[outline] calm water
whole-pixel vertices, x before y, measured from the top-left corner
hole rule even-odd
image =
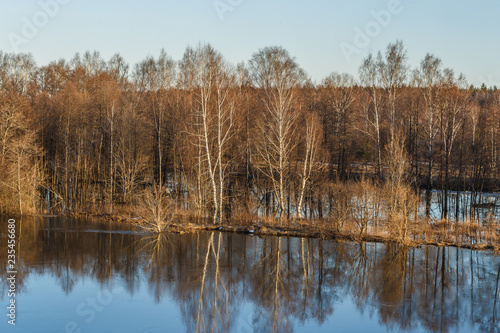
[[[478,193],[449,191],[448,196],[448,218],[451,220],[456,220],[458,215],[458,220],[463,220],[469,218],[473,218],[480,221],[485,221],[492,217],[500,220],[500,193]],[[431,191],[430,212],[430,217],[433,219],[440,219],[442,216],[442,210],[444,197],[442,191]],[[425,192],[423,191],[421,199],[422,204],[421,211],[421,215],[425,216]],[[492,207],[475,208],[471,206],[473,203],[486,204],[492,204]]]
[[[464,332],[499,331],[500,306],[497,302],[499,292],[500,258],[486,252],[430,247],[406,250],[393,245],[341,243],[314,239],[263,237],[215,233],[176,234],[153,237],[135,234],[123,227],[56,218],[18,221],[17,324],[15,328],[7,324],[7,298],[6,265],[2,265],[0,274],[2,287],[0,301],[3,310],[0,332],[290,332]],[[1,222],[0,261],[7,263],[7,225],[4,217]]]

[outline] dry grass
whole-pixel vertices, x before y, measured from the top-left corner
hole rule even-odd
[[[382,184],[367,180],[363,180],[356,182],[327,184],[331,207],[327,218],[279,220],[274,216],[259,216],[256,202],[236,203],[229,220],[224,223],[230,230],[268,228],[272,234],[307,235],[315,237],[345,239],[360,241],[371,241],[394,242],[409,246],[425,244],[448,245],[476,248],[500,248],[500,222],[492,216],[484,221],[468,220],[459,222],[447,220],[429,220],[417,215],[418,197],[410,186],[402,184],[390,188],[387,183]],[[165,232],[174,221],[179,221],[174,225],[182,230],[184,224],[187,230],[196,225],[201,227],[209,225],[207,218],[200,217],[195,210],[176,209],[165,191],[156,186],[145,191],[136,207],[124,206],[115,210],[114,215],[119,219],[126,219],[135,216],[140,216],[140,229],[155,233]]]

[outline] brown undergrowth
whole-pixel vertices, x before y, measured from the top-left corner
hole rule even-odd
[[[446,220],[427,221],[422,219],[412,221],[405,239],[401,239],[400,235],[393,232],[393,223],[382,220],[377,221],[377,226],[369,225],[361,234],[359,226],[353,219],[346,220],[340,229],[337,222],[330,219],[316,219],[312,220],[300,219],[292,219],[286,220],[269,217],[259,217],[241,214],[217,224],[211,223],[210,219],[200,217],[187,211],[177,210],[175,216],[170,218],[167,224],[162,224],[161,231],[153,228],[141,218],[134,216],[133,210],[124,208],[112,214],[98,214],[86,215],[111,223],[117,222],[132,225],[143,231],[154,233],[160,232],[171,233],[186,233],[202,231],[211,231],[232,232],[260,236],[306,237],[361,242],[397,243],[410,247],[419,247],[423,245],[449,246],[479,250],[492,250],[500,253],[500,225],[497,219],[486,223],[468,220],[459,222]]]

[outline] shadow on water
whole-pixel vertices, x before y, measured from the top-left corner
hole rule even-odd
[[[178,311],[178,327],[189,332],[299,332],[314,329],[358,331],[368,328],[372,331],[421,331],[438,332],[461,331],[499,331],[500,259],[489,253],[451,248],[424,247],[420,249],[405,249],[395,245],[343,243],[313,239],[275,237],[253,237],[244,235],[202,232],[189,234],[136,235],[120,227],[75,220],[54,218],[45,220],[25,219],[19,222],[17,236],[18,270],[17,286],[19,295],[26,304],[32,299],[31,285],[36,286],[36,281],[45,278],[55,281],[60,290],[53,297],[61,305],[74,293],[93,293],[84,287],[94,282],[98,289],[124,287],[127,301],[110,304],[117,314],[104,317],[112,325],[118,319],[125,326],[139,320],[134,314],[139,306],[150,313],[167,303]],[[67,319],[51,309],[39,308],[40,316],[49,316],[63,328]],[[4,304],[7,300],[6,265],[2,265],[0,274],[2,282],[0,301]],[[167,318],[152,316],[146,320],[151,327],[163,327]],[[6,220],[2,219],[1,248],[6,250]],[[6,251],[0,251],[0,261],[6,262]],[[37,323],[25,323],[26,327],[36,327]],[[99,331],[96,326],[89,331]],[[88,325],[103,325],[96,322]]]

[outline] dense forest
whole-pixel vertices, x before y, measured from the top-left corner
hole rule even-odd
[[[97,51],[74,55],[74,59],[54,61],[45,66],[37,66],[31,54],[0,54],[0,212],[13,214],[98,212],[110,213],[147,207],[152,216],[164,220],[173,210],[177,214],[220,222],[246,217],[266,216],[277,219],[333,219],[337,225],[349,220],[354,220],[362,233],[377,218],[405,220],[404,224],[416,217],[423,190],[442,190],[442,218],[447,219],[450,209],[448,191],[479,193],[500,189],[500,90],[485,87],[475,88],[467,84],[464,77],[445,67],[438,57],[428,53],[417,68],[409,67],[403,43],[399,41],[388,45],[386,50],[370,55],[360,64],[358,78],[345,74],[332,73],[319,83],[313,82],[283,47],[266,47],[256,52],[247,63],[231,64],[208,44],[187,48],[181,60],[173,60],[163,49],[158,57],[148,57],[131,68],[118,53],[106,62]],[[474,217],[468,210],[457,214],[467,218]]]

